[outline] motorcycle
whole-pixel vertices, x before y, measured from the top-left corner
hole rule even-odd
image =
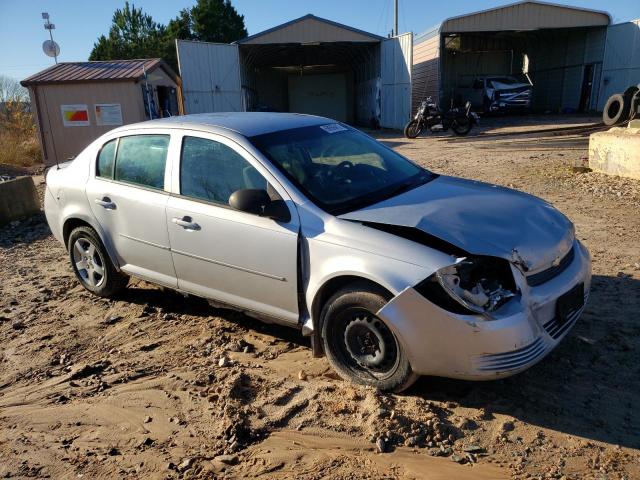
[[[450,127],[456,135],[463,136],[468,134],[474,124],[479,124],[479,117],[475,112],[471,112],[471,102],[467,101],[463,108],[455,107],[444,113],[437,106],[432,100],[430,96],[426,100],[422,101],[414,118],[407,123],[404,130],[405,137],[413,139],[420,135],[425,128],[427,128],[432,131],[447,131]]]

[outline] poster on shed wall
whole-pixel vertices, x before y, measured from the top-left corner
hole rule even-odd
[[[96,124],[100,126],[117,125],[123,125],[121,106],[120,104],[96,104],[94,105],[96,120]]]
[[[88,108],[86,104],[73,104],[71,105],[62,105],[60,106],[62,114],[63,124],[65,127],[88,126],[90,125],[88,112]]]

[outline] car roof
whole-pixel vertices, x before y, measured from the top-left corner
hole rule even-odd
[[[310,115],[293,113],[251,112],[221,112],[217,113],[192,114],[147,121],[122,127],[118,130],[123,131],[134,128],[156,128],[160,127],[179,128],[191,128],[205,131],[216,128],[228,129],[246,137],[290,129],[337,122],[328,118]]]

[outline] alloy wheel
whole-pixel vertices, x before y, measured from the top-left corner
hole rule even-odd
[[[92,287],[97,287],[101,285],[105,278],[105,268],[103,259],[97,247],[88,239],[83,237],[76,240],[73,246],[73,258],[76,269],[83,282]]]

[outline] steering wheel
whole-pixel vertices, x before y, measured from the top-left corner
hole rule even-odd
[[[345,160],[336,165],[336,168],[340,169],[349,168],[353,168],[354,166],[354,165],[351,161],[347,160]]]
[[[338,179],[344,179],[348,177],[346,174],[348,171],[354,168],[354,164],[351,161],[345,160],[335,166],[332,170],[332,175]]]

